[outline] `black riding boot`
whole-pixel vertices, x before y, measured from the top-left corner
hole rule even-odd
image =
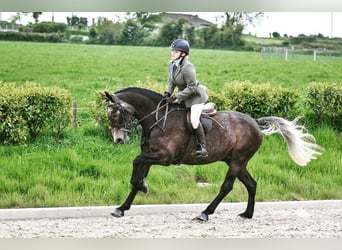
[[[198,128],[194,130],[198,140],[199,141],[200,149],[195,152],[197,156],[206,157],[208,156],[208,153],[206,149],[206,143],[204,130],[202,124],[200,123]]]

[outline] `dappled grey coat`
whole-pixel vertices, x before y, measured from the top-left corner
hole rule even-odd
[[[196,78],[196,73],[194,65],[185,57],[183,61],[178,67],[173,77],[173,68],[172,61],[169,62],[168,68],[169,74],[168,83],[165,91],[171,94],[177,86],[179,91],[175,95],[179,103],[184,102],[186,107],[190,107],[195,104],[205,103],[208,99],[208,92],[206,87],[198,82]]]

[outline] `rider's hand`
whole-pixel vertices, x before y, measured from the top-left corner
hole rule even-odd
[[[172,95],[168,92],[164,92],[163,98],[164,96],[164,98],[168,98]]]
[[[173,96],[168,97],[167,100],[168,103],[172,103],[177,99],[176,96],[173,95]]]

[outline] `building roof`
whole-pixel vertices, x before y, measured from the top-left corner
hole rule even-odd
[[[176,21],[181,18],[185,19],[186,20],[191,24],[195,26],[208,26],[213,25],[215,24],[208,21],[198,17],[198,15],[185,14],[179,13],[165,13],[164,12],[163,17],[166,22]]]

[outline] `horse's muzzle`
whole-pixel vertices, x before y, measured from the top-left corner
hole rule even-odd
[[[128,132],[125,130],[119,129],[115,129],[115,128],[111,131],[112,133],[112,137],[115,144],[122,144],[126,143],[129,139]]]
[[[122,138],[118,138],[113,141],[117,144],[124,144],[125,142]]]

